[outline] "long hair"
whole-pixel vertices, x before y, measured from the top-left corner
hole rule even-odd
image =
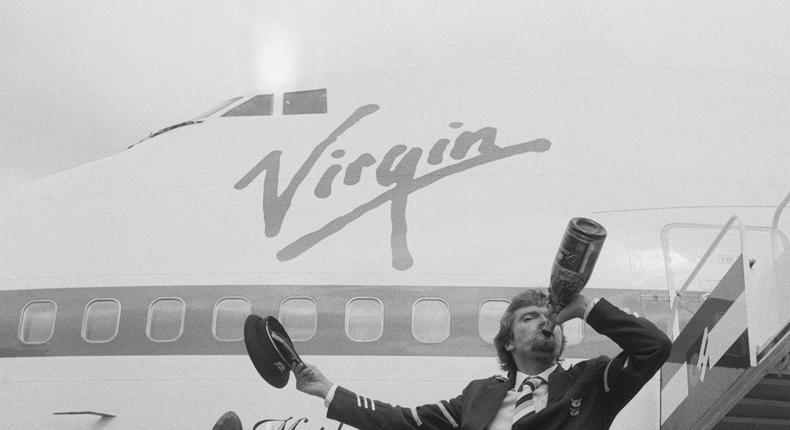
[[[494,345],[498,355],[500,368],[505,371],[510,375],[516,372],[517,369],[515,361],[510,351],[506,351],[505,345],[513,340],[513,325],[514,315],[517,310],[529,306],[535,306],[540,307],[547,306],[548,302],[548,295],[541,289],[528,289],[513,297],[509,305],[501,317],[499,330],[494,339]],[[563,335],[562,343],[557,358],[561,356],[565,346],[565,339]]]

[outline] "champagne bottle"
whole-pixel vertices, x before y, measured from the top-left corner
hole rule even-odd
[[[555,314],[573,301],[589,280],[607,234],[606,229],[598,223],[588,218],[577,217],[570,220],[567,227],[553,264],[549,289],[549,301],[553,306]],[[550,319],[544,327],[543,332],[547,336],[553,333],[555,325]]]

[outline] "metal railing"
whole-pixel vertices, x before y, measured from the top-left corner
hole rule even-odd
[[[679,320],[680,300],[686,293],[690,286],[696,279],[724,238],[736,222],[740,241],[739,254],[743,256],[746,238],[745,228],[738,217],[733,215],[724,225],[685,281],[681,287],[676,289],[674,283],[673,263],[668,234],[671,230],[679,228],[693,228],[708,229],[719,228],[719,225],[683,223],[673,223],[665,225],[661,231],[661,239],[667,276],[667,286],[669,290],[669,297],[671,317],[673,322],[672,333],[674,340],[680,333]],[[748,263],[747,258],[743,257],[742,261],[745,277],[748,278],[746,267]],[[749,280],[745,279],[748,285]]]

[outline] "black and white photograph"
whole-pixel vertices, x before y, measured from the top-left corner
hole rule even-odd
[[[411,1],[77,1],[0,1],[0,429],[413,430],[790,430],[790,3],[780,1],[666,2]]]

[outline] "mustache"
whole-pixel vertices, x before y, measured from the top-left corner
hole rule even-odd
[[[557,342],[553,336],[545,336],[540,334],[531,345],[530,349],[534,351],[545,352],[554,352],[557,345]]]

